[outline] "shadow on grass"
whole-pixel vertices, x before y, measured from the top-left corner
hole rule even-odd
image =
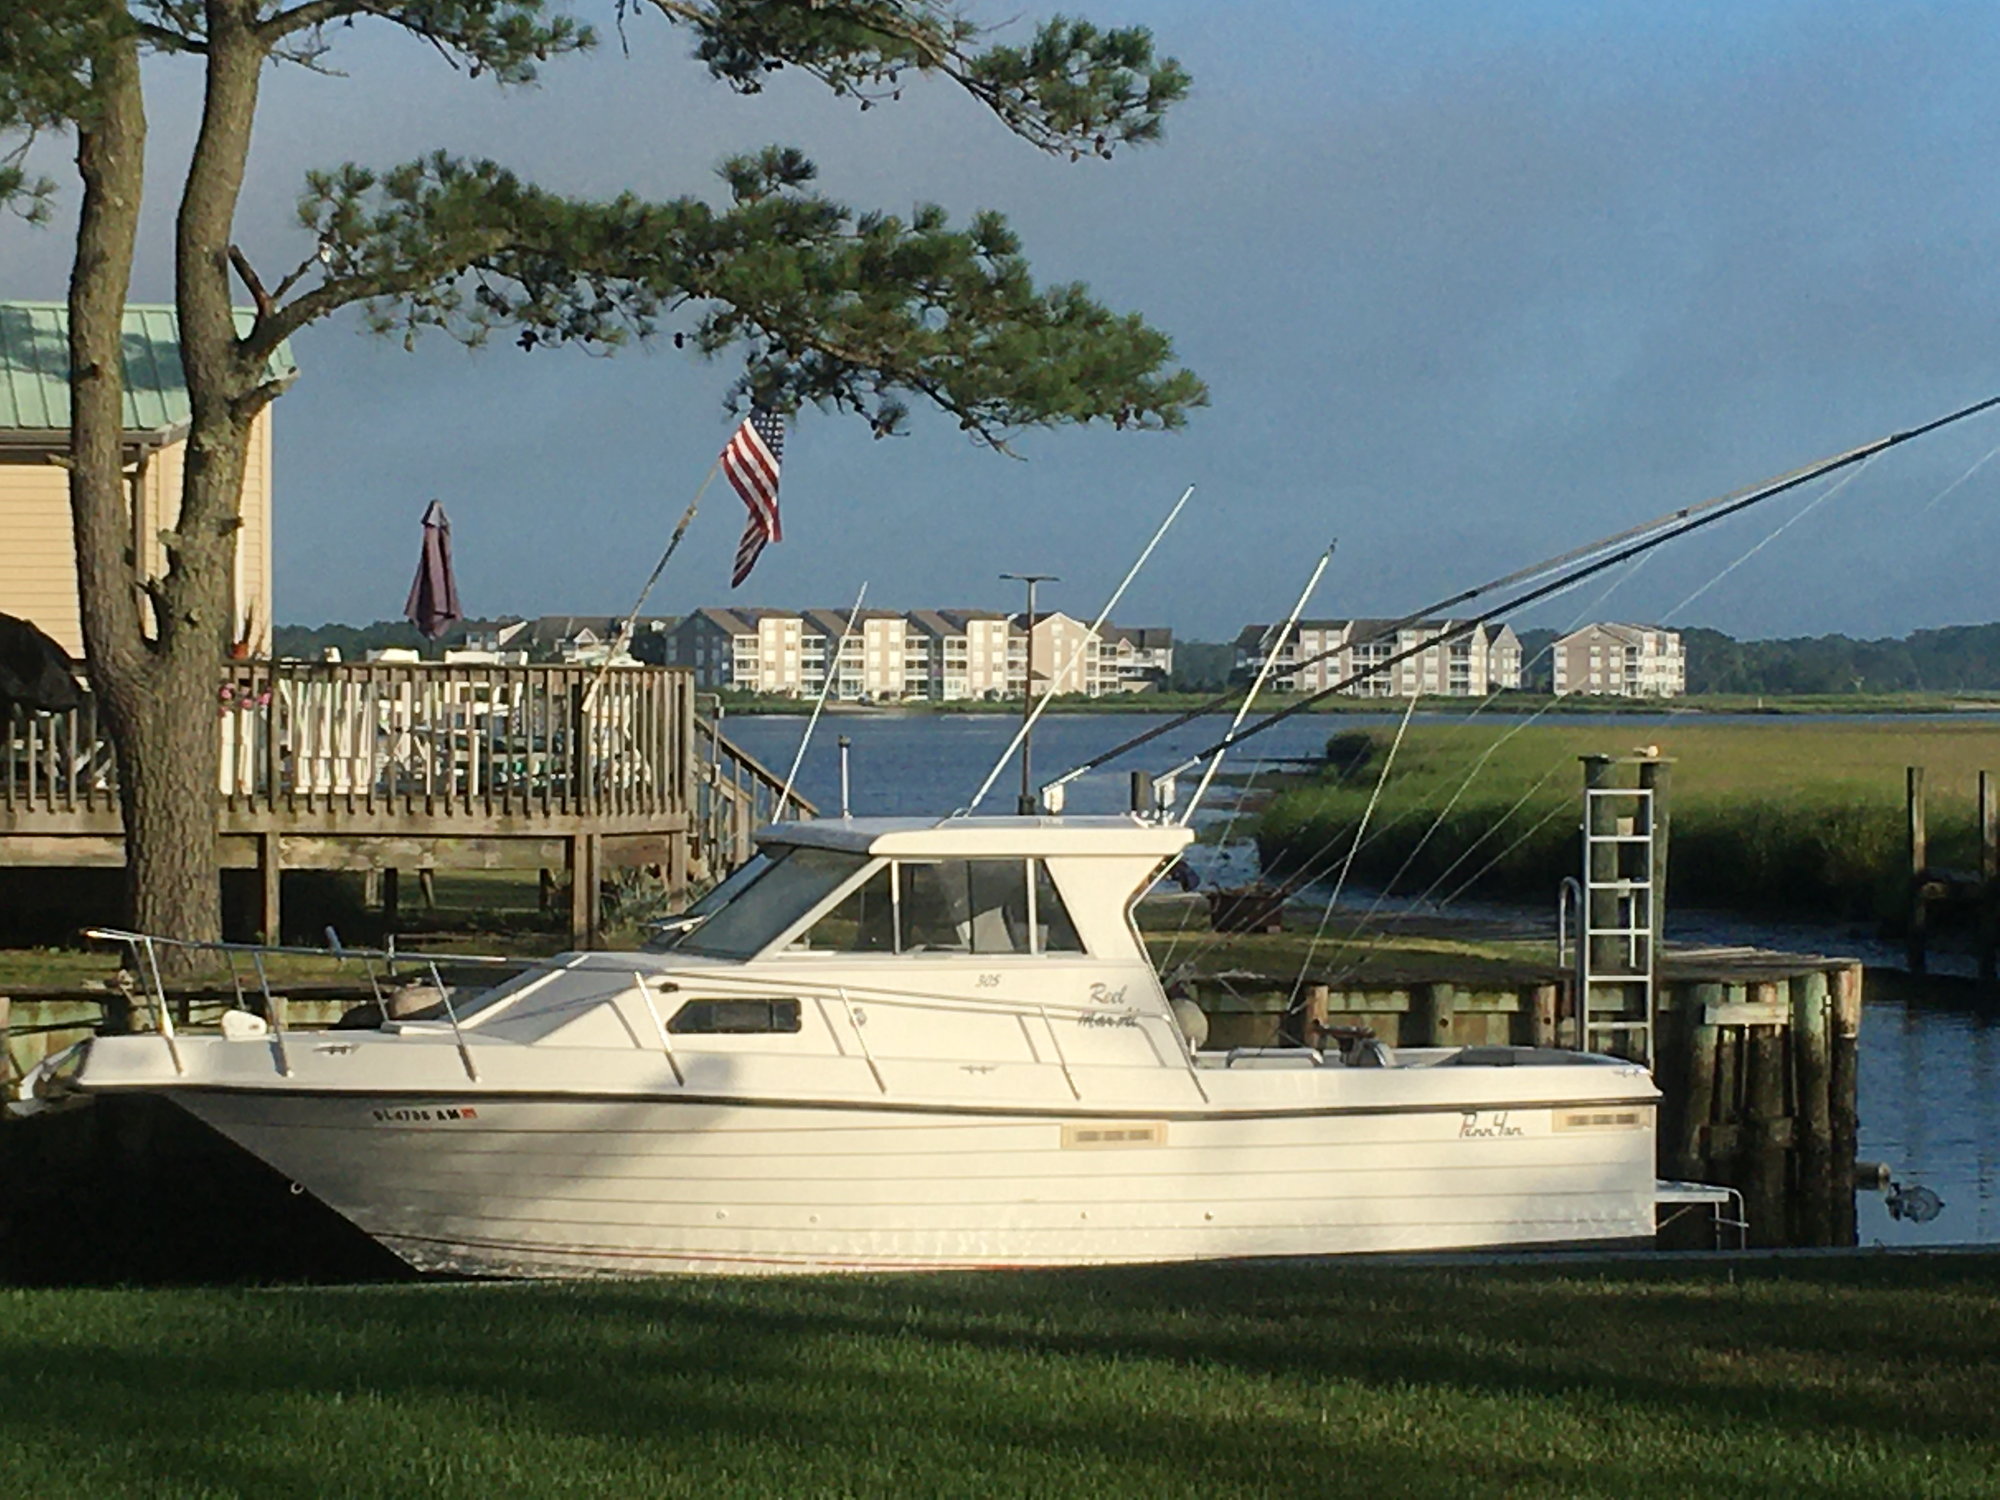
[[[438,1491],[721,1493],[1578,1494],[1991,1493],[2000,1260],[1823,1264],[1738,1272],[1733,1286],[1719,1268],[1405,1270],[1276,1266],[759,1282],[675,1279],[639,1284],[416,1286],[312,1290],[10,1294],[0,1352],[11,1394],[0,1410],[0,1456],[58,1428],[77,1440],[92,1485],[254,1492],[360,1486]]]

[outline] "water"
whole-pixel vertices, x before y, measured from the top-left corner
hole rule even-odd
[[[965,806],[1020,727],[1014,715],[905,713],[823,715],[798,777],[798,791],[828,815],[839,812],[838,736],[850,739],[851,809],[855,816],[943,815]],[[1130,771],[1164,772],[1222,736],[1228,720],[1209,717],[1183,726],[1085,776],[1067,788],[1066,812],[1115,813],[1129,806]],[[1116,714],[1094,715],[1048,714],[1036,723],[1032,747],[1033,781],[1043,785],[1084,760],[1171,718],[1167,715]],[[1343,716],[1336,720],[1307,714],[1277,726],[1249,743],[1226,767],[1235,774],[1273,761],[1319,755],[1330,732],[1396,722],[1392,716]],[[727,737],[782,777],[790,765],[808,723],[804,716],[731,717],[724,726]],[[1005,769],[979,810],[984,813],[1012,813],[1021,788],[1018,760]],[[1181,788],[1185,797],[1198,777],[1190,775]]]
[[[1914,996],[1881,996],[1866,1003],[1859,1060],[1859,1158],[1886,1164],[1896,1182],[1928,1187],[1943,1200],[1943,1210],[1928,1224],[1892,1218],[1882,1194],[1863,1192],[1858,1197],[1857,1227],[1860,1244],[1892,1246],[2000,1241],[2000,1202],[1996,1202],[1996,1183],[2000,1183],[2000,1019],[1974,1007],[1950,1008],[1942,985],[1921,989]]]
[[[1863,1025],[1859,1075],[1859,1158],[1884,1163],[1899,1184],[1927,1187],[1944,1201],[1942,1211],[1926,1224],[1892,1217],[1881,1193],[1859,1194],[1858,1231],[1862,1245],[1910,1246],[1967,1242],[2000,1243],[2000,1017],[1982,1010],[1963,976],[1971,974],[1970,956],[1942,954],[1933,958],[1936,980],[1871,981]],[[855,815],[942,815],[966,804],[1019,727],[1011,715],[886,714],[824,716],[799,772],[799,792],[831,815],[839,806],[838,736],[851,740],[851,807]],[[1853,928],[1740,920],[1724,913],[1680,909],[1669,916],[1670,935],[1678,941],[1824,952],[1858,957],[1875,969],[1899,964],[1901,950]],[[1073,812],[1115,812],[1128,806],[1130,771],[1162,772],[1218,738],[1227,721],[1208,717],[1174,731],[1071,784],[1067,806]],[[1047,715],[1035,726],[1033,780],[1044,784],[1071,766],[1168,719],[1168,715]],[[1318,753],[1332,732],[1397,723],[1398,715],[1305,715],[1280,725],[1238,750],[1225,768],[1236,775]],[[726,734],[782,776],[807,726],[803,716],[730,718]],[[1553,895],[1547,912],[1461,901],[1453,909],[1466,915],[1553,924]],[[1542,722],[1603,724],[1613,735],[1682,716],[1543,716]],[[1020,786],[1017,763],[1003,771],[980,811],[1010,812]],[[1243,875],[1252,856],[1240,842],[1232,845],[1214,874]],[[1230,796],[1214,797],[1215,815],[1227,819]],[[1350,900],[1365,911],[1374,895],[1356,890]]]

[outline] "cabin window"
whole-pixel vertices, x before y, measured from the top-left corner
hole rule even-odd
[[[795,998],[692,999],[680,1007],[667,1024],[668,1031],[677,1034],[730,1035],[796,1033],[801,1030],[801,1003]]]
[[[899,860],[895,866],[899,901],[899,951],[903,953],[969,952],[969,895],[963,861],[916,862]]]
[[[1033,862],[1036,951],[1044,953],[1083,953],[1084,947],[1044,861],[1037,860]]]
[[[865,856],[798,845],[785,851],[692,929],[678,944],[678,950],[730,958],[750,958],[763,950],[866,866]]]
[[[1083,951],[1082,944],[1044,864],[1040,860],[975,859],[896,862],[899,951],[906,954],[938,952],[1001,955]]]
[[[849,953],[889,953],[895,950],[894,896],[891,867],[885,865],[810,927],[793,949]]]

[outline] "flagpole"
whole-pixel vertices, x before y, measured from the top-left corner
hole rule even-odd
[[[680,519],[665,550],[646,581],[619,631],[614,634],[604,661],[588,687],[582,701],[583,712],[588,713],[616,654],[621,641],[629,640],[636,624],[636,620],[652,589],[657,583],[688,530],[707,489],[721,468],[721,458],[719,454]]]

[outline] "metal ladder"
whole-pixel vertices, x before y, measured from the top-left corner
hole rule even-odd
[[[1654,866],[1654,789],[1648,786],[1586,786],[1576,994],[1579,1042],[1583,1050],[1621,1056],[1651,1067],[1654,1060],[1654,1020],[1656,1012],[1656,918]]]

